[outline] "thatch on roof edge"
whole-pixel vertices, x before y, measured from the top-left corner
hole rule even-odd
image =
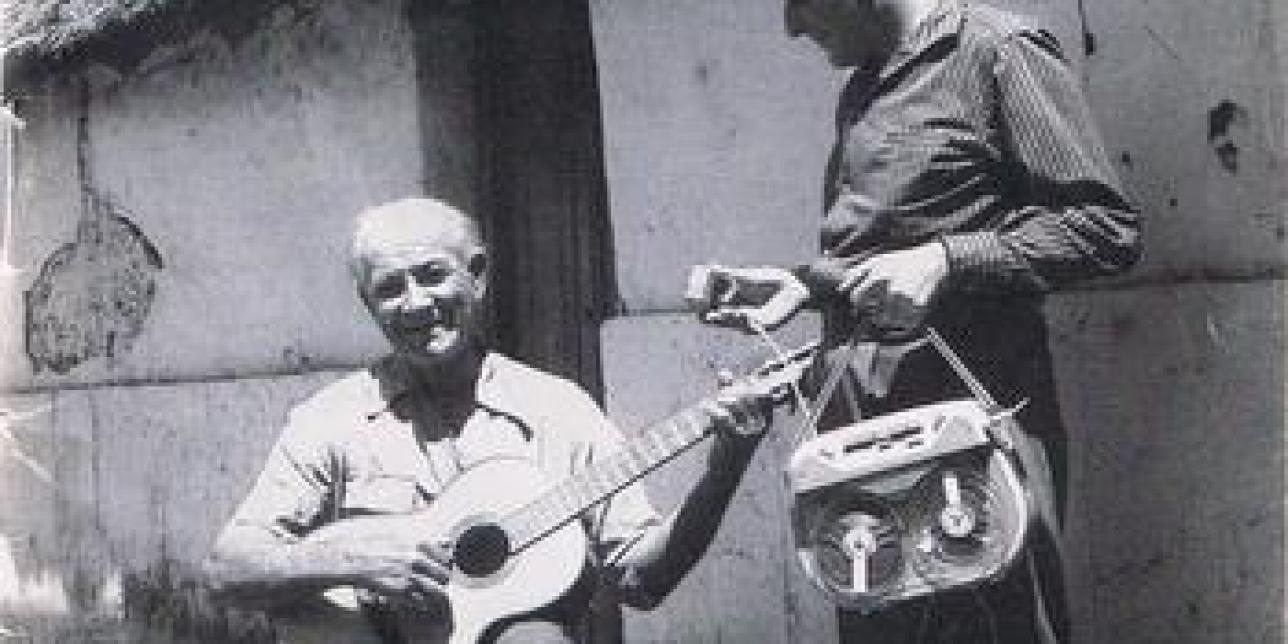
[[[51,71],[56,71],[87,57],[117,67],[135,64],[160,44],[179,42],[201,28],[211,28],[234,37],[246,32],[282,4],[305,5],[316,4],[317,0],[0,0],[0,47],[6,48],[6,77],[15,83]]]
[[[74,48],[101,33],[130,25],[173,4],[180,4],[180,0],[6,0],[0,7],[0,45],[9,49],[11,55],[19,57],[49,57]]]

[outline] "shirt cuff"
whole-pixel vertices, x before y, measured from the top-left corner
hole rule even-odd
[[[950,278],[972,284],[978,284],[998,281],[1010,273],[1011,266],[1008,250],[1003,244],[999,235],[992,231],[982,231],[947,235],[939,238],[946,251]]]
[[[808,264],[798,265],[792,269],[792,273],[806,286],[810,294],[809,304],[816,306],[822,302],[832,299],[844,278],[848,263],[843,259],[828,257],[821,257]]]

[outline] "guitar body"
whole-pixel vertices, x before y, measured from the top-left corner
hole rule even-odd
[[[576,517],[703,439],[711,430],[707,413],[692,408],[644,431],[615,454],[599,460],[555,485],[533,463],[509,458],[488,460],[465,471],[436,498],[422,518],[427,531],[425,542],[445,545],[450,553],[450,575],[445,589],[446,605],[426,606],[421,610],[399,612],[400,631],[409,641],[455,644],[475,644],[498,622],[543,608],[565,595],[580,578],[588,558],[588,538]],[[743,395],[763,397],[769,404],[787,399],[786,388],[799,379],[811,362],[814,348],[811,344],[759,369],[754,380],[744,383]]]
[[[497,621],[539,609],[562,597],[580,577],[588,555],[588,541],[580,521],[571,521],[511,556],[509,536],[496,524],[499,519],[538,498],[551,484],[537,467],[526,461],[515,459],[497,459],[484,462],[462,473],[432,504],[425,517],[426,524],[435,526],[441,539],[451,544],[453,566],[447,589],[450,617],[427,614],[424,620],[408,619],[402,623],[403,632],[413,642],[446,642],[450,644],[473,644]]]

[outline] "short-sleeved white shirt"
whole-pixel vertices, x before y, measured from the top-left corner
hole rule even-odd
[[[474,406],[458,436],[453,439],[425,440],[420,437],[433,434],[416,428],[430,421],[428,404],[404,362],[393,355],[329,385],[294,408],[256,483],[231,520],[234,527],[263,529],[284,542],[300,540],[317,527],[345,517],[366,514],[409,513],[425,509],[453,478],[478,463],[497,457],[521,458],[535,464],[551,481],[563,480],[595,460],[614,453],[624,439],[595,403],[579,386],[492,352],[485,357],[475,389]],[[622,491],[584,518],[598,551],[632,541],[648,526],[658,522],[658,515],[641,490],[637,486]]]

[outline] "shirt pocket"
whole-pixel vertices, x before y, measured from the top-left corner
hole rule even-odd
[[[422,508],[424,504],[414,476],[404,474],[378,472],[369,474],[349,483],[343,503],[343,513],[347,516],[374,514],[400,514],[409,513]]]

